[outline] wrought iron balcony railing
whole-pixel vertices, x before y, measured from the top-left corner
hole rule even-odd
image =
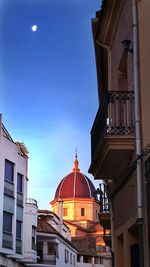
[[[94,193],[95,197],[95,198],[97,202],[100,206],[100,213],[109,213],[110,211],[110,206],[109,199],[107,195],[106,188],[106,184],[104,183],[100,183],[99,186],[100,187],[96,189]]]
[[[92,154],[96,149],[98,145],[102,142],[105,135],[109,136],[124,135],[134,135],[134,92],[132,91],[108,91],[103,95],[102,100],[95,119],[91,132]]]

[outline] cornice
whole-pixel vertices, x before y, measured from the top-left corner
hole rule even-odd
[[[120,20],[126,1],[127,0],[114,0],[110,1],[107,0],[103,1],[103,2],[101,11],[96,13],[97,14],[96,18],[92,21],[93,31],[93,36],[95,41],[97,40],[109,46],[112,46],[112,44],[115,38]]]

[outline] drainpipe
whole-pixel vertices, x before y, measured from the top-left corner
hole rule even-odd
[[[134,63],[133,61],[134,67],[134,84],[135,104],[135,125],[136,145],[137,165],[137,175],[136,180],[137,178],[137,223],[138,231],[140,262],[140,267],[144,267],[144,263],[143,242],[143,217],[142,210],[143,212],[142,199],[142,164],[140,155],[141,155],[141,119],[140,98],[140,86],[139,59],[139,50],[138,29],[137,8],[137,4],[136,0],[132,0],[132,5],[133,25],[133,57]]]

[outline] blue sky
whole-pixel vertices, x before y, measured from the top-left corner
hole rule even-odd
[[[72,170],[73,166],[74,156],[76,146],[78,149],[78,155],[81,171],[90,177],[94,184],[93,177],[88,174],[88,170],[90,163],[90,131],[98,106],[96,73],[94,52],[91,27],[91,18],[95,17],[95,13],[100,7],[100,0],[0,0],[0,81],[1,95],[0,100],[1,112],[3,115],[3,122],[15,141],[23,141],[30,152],[29,157],[29,196],[37,199],[39,204],[39,208],[50,208],[49,202],[53,199],[56,188],[61,179]],[[32,25],[37,25],[38,29],[35,33],[31,29]]]

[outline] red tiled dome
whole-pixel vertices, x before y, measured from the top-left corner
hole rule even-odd
[[[78,162],[77,157],[74,162],[74,167],[72,172],[63,178],[59,185],[58,186],[55,195],[55,199],[60,198],[83,198],[94,198],[94,194],[95,188],[94,186],[88,177],[81,173],[79,169],[78,168]]]

